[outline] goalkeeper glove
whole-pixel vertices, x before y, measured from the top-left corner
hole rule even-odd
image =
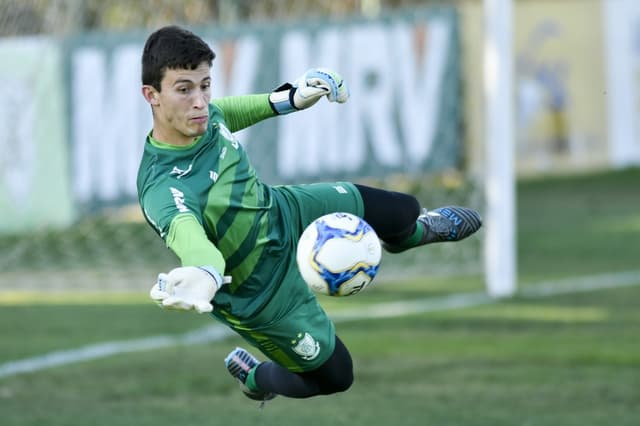
[[[293,83],[286,83],[277,88],[270,94],[269,99],[271,107],[277,114],[281,115],[308,108],[315,104],[322,96],[326,96],[330,102],[335,102],[342,103],[346,102],[349,96],[349,91],[346,83],[341,76],[337,73],[328,69],[320,68],[308,70]]]
[[[172,269],[168,274],[160,273],[157,282],[152,288],[150,292],[150,297],[160,306],[167,309],[184,310],[194,310],[199,313],[210,312],[214,309],[210,302],[223,283],[223,277],[212,267],[206,266],[200,267],[189,266]]]

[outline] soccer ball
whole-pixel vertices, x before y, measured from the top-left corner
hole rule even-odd
[[[347,296],[355,294],[367,287],[376,275],[381,258],[381,245],[376,233],[371,226],[362,219],[349,213],[332,213],[318,218],[311,223],[304,231],[299,240],[297,250],[297,262],[301,275],[310,288],[317,293],[333,296]]]

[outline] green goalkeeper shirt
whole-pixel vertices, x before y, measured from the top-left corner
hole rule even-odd
[[[146,140],[137,180],[139,201],[146,219],[185,266],[213,265],[221,274],[232,276],[232,284],[223,286],[214,299],[214,306],[226,317],[248,315],[260,309],[275,289],[265,288],[264,283],[277,283],[277,273],[282,269],[278,262],[278,253],[284,249],[284,242],[290,238],[286,224],[288,220],[278,207],[278,197],[275,190],[260,181],[245,152],[232,133],[274,115],[266,94],[222,98],[209,104],[209,121],[206,133],[187,146],[173,146],[156,141],[149,135]]]

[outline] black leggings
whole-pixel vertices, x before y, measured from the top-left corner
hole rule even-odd
[[[417,199],[412,195],[369,187],[363,185],[355,184],[360,193],[364,204],[364,220],[372,226],[376,232],[379,238],[388,243],[395,243],[403,241],[414,232],[417,218],[420,213],[420,205]]]
[[[293,398],[306,398],[317,395],[326,395],[347,390],[353,382],[353,368],[351,356],[342,341],[336,335],[334,351],[327,361],[317,369],[309,372],[299,373],[294,373],[273,362],[266,362],[261,364],[256,371],[255,376],[256,382],[261,390]],[[415,197],[402,193],[383,190],[356,184],[363,200],[364,208],[364,219],[371,225],[382,240],[389,243],[399,242],[407,238],[414,232],[416,220],[420,212],[420,206]]]
[[[341,340],[336,335],[334,352],[324,364],[315,370],[302,373],[294,373],[273,362],[267,362],[260,364],[255,373],[256,382],[261,390],[293,398],[306,398],[318,395],[326,395],[347,390],[353,382],[353,369],[351,356]]]

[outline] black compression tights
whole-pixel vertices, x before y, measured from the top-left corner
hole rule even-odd
[[[273,362],[263,362],[257,369],[255,375],[256,383],[261,390],[293,398],[306,398],[318,395],[326,395],[347,390],[353,382],[353,369],[351,356],[341,340],[336,336],[334,352],[322,366],[313,371],[301,373],[294,373]]]
[[[378,235],[379,238],[388,243],[397,243],[406,239],[414,232],[417,218],[420,213],[420,205],[418,201],[414,196],[403,193],[384,190],[356,184],[363,200],[364,208],[364,220],[372,226]]]

